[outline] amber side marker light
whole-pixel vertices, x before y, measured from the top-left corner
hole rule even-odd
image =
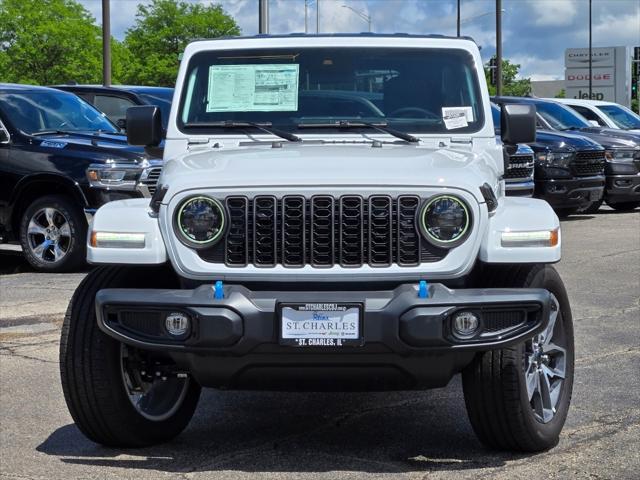
[[[122,248],[143,249],[145,246],[145,233],[101,232],[92,231],[90,238],[90,246],[94,248]]]
[[[501,233],[501,245],[504,247],[556,247],[559,243],[559,228],[553,230],[533,231],[515,231],[505,231]]]

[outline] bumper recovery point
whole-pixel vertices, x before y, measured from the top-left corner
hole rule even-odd
[[[531,337],[547,326],[551,303],[548,291],[541,289],[450,289],[440,284],[403,284],[393,290],[351,291],[252,291],[239,285],[224,285],[224,295],[216,294],[212,285],[204,285],[192,290],[106,289],[99,291],[96,297],[96,310],[99,327],[108,335],[124,343],[144,349],[219,355],[243,355],[266,349],[272,352],[292,352],[291,347],[279,345],[281,323],[279,304],[322,303],[362,304],[362,345],[338,347],[341,352],[374,349],[391,353],[406,354],[433,351],[472,350],[486,350],[505,347]],[[170,320],[187,315],[189,322],[184,334],[178,336],[170,334],[167,325]],[[476,326],[462,336],[456,325]],[[331,350],[335,347],[312,347],[311,351]]]

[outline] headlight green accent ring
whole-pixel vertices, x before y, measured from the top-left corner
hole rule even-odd
[[[212,245],[218,242],[224,233],[226,225],[226,217],[225,210],[221,202],[214,198],[201,195],[190,197],[183,201],[174,217],[174,224],[175,228],[179,233],[181,242],[188,246],[196,248],[200,248]],[[182,216],[185,208],[193,202],[200,200],[208,202],[212,207],[217,209],[220,215],[220,226],[217,233],[210,239],[204,240],[194,240],[182,227]]]
[[[457,197],[452,195],[436,195],[427,201],[420,210],[419,226],[422,234],[429,242],[435,246],[445,248],[452,248],[462,243],[468,235],[471,224],[471,214],[467,205],[464,201]],[[456,237],[449,240],[440,239],[432,235],[425,219],[428,209],[436,202],[442,200],[449,200],[459,205],[462,209],[464,213],[465,219],[464,227],[461,232]]]

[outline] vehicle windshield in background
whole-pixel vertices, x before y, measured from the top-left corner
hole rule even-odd
[[[555,130],[565,130],[585,128],[591,126],[587,120],[579,114],[569,108],[556,103],[546,102],[535,103],[538,114],[552,126]]]
[[[290,131],[311,124],[338,124],[342,121],[354,121],[384,124],[400,131],[416,133],[466,133],[478,131],[484,123],[482,102],[473,57],[464,50],[446,49],[345,48],[335,48],[211,51],[194,55],[189,63],[178,116],[178,125],[181,130],[192,132],[220,131],[225,122],[268,122],[281,129]]]
[[[152,92],[136,92],[138,96],[150,105],[155,105],[160,108],[161,112],[163,126],[166,130],[167,127],[170,111],[173,95],[173,89],[168,88],[161,90],[159,89]]]
[[[640,129],[640,116],[618,105],[600,105],[596,107],[608,116],[616,125],[622,129]]]
[[[16,128],[27,134],[34,134],[59,131],[101,131],[109,133],[115,133],[119,131],[104,115],[92,106],[75,95],[63,92],[37,92],[6,93],[0,95],[0,102],[4,113]]]

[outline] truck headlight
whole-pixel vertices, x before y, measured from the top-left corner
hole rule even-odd
[[[605,150],[605,158],[607,161],[624,162],[630,162],[634,160],[634,157],[640,158],[640,150],[622,150],[615,149],[611,150]]]
[[[174,227],[178,237],[182,243],[193,248],[204,248],[212,246],[220,240],[223,234],[225,227],[225,215],[224,208],[218,200],[205,196],[196,196],[185,199],[178,208],[174,220]]]
[[[568,167],[575,158],[575,152],[541,152],[536,155],[536,159],[540,162],[545,163],[551,165],[562,167]]]
[[[448,195],[438,195],[428,200],[424,205],[420,212],[419,224],[421,232],[426,239],[435,246],[447,248],[452,248],[462,243],[466,238],[470,229],[471,219],[469,209],[464,201],[454,196]]]
[[[142,170],[138,165],[134,165],[113,163],[108,163],[104,164],[93,164],[89,166],[86,171],[86,175],[91,187],[98,188],[120,190],[133,190],[136,188],[137,180]]]

